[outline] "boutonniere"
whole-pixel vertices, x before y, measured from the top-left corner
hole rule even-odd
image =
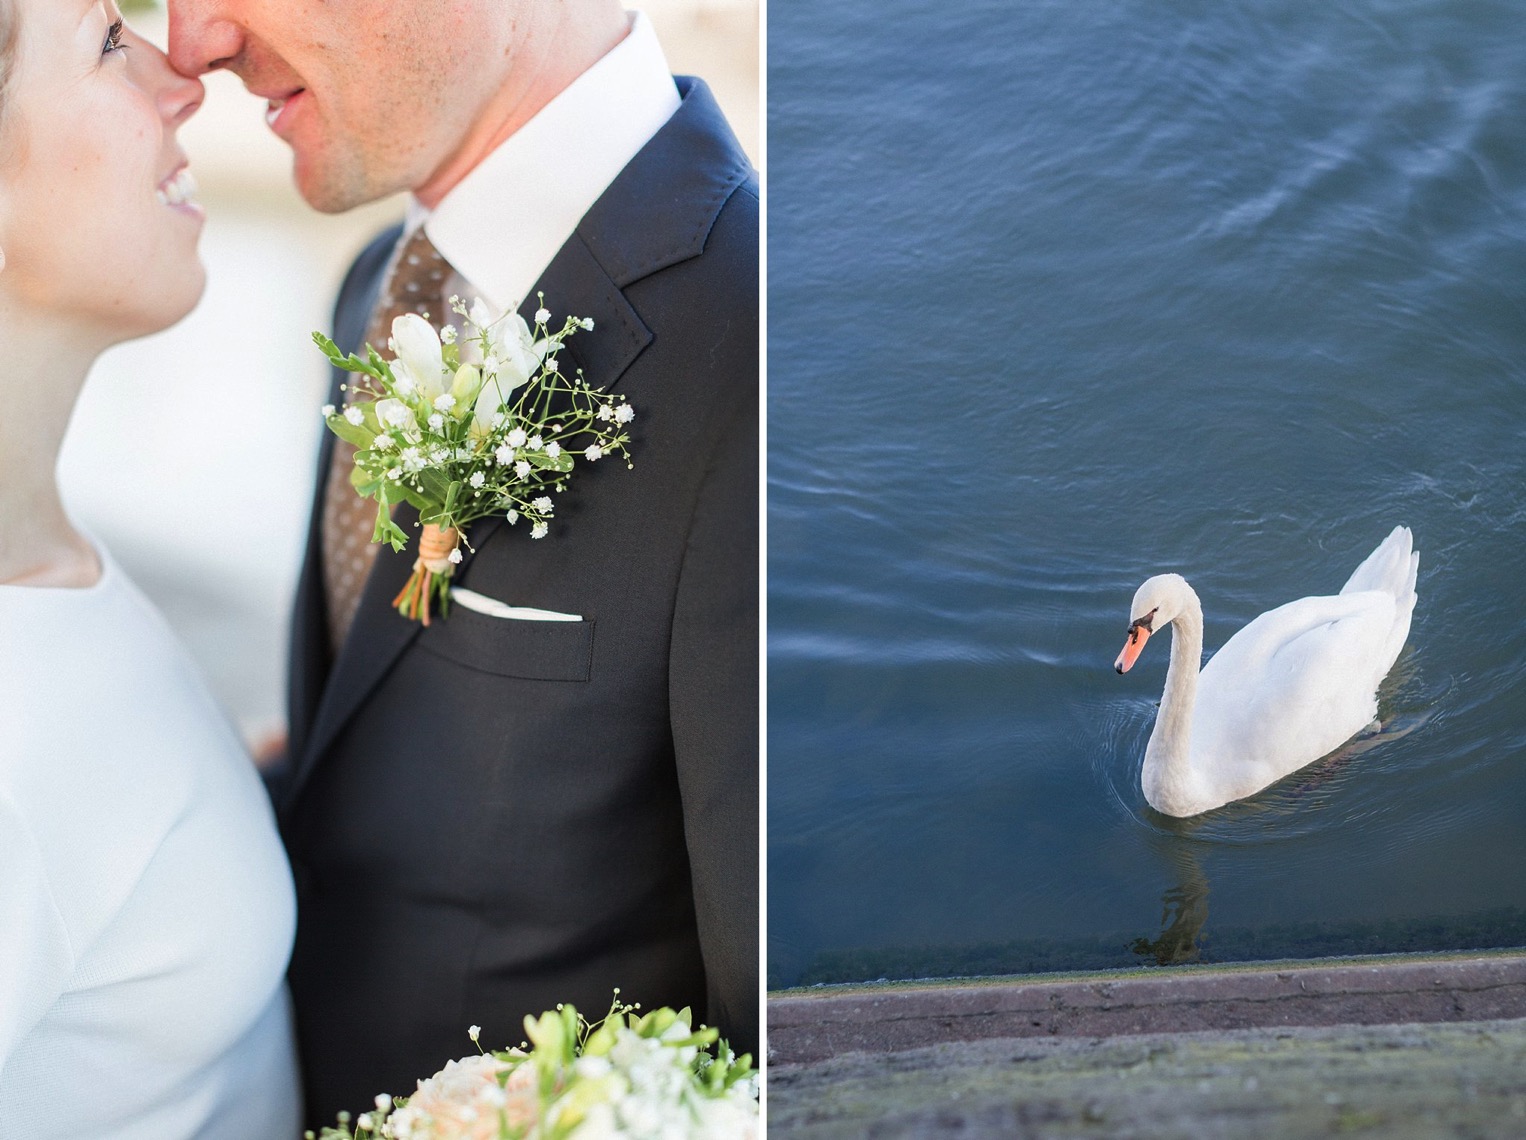
[[[631,466],[625,427],[635,416],[626,400],[587,385],[580,369],[571,378],[562,373],[557,353],[575,333],[593,331],[593,321],[569,316],[555,333],[542,295],[533,328],[514,310],[495,317],[479,299],[469,311],[458,297],[451,298],[452,309],[463,319],[463,333],[448,325],[439,331],[420,315],[402,315],[392,326],[390,362],[367,343],[364,356],[342,354],[330,338],[315,332],[314,340],[334,366],[359,376],[346,407],[322,409],[328,429],[357,448],[352,480],[357,493],[378,503],[372,542],[385,542],[401,553],[410,538],[392,519],[393,506],[405,501],[418,508],[422,529],[414,571],[393,603],[404,617],[429,625],[433,603],[442,615],[448,612],[450,580],[462,556],[466,526],[481,518],[502,513],[510,524],[527,523],[532,539],[546,538],[554,512],[553,494],[561,493],[579,465],[617,454]]]

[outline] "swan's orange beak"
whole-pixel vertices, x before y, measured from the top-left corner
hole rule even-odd
[[[1115,671],[1120,674],[1125,673],[1134,665],[1150,635],[1150,630],[1143,624],[1135,624],[1130,630],[1127,640],[1115,663]]]

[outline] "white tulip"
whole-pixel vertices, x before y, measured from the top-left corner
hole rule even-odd
[[[443,349],[438,333],[427,321],[415,314],[405,314],[395,320],[392,327],[392,338],[396,352],[396,359],[392,365],[393,374],[399,382],[411,381],[415,390],[426,400],[431,402],[446,390],[447,371],[443,358]]]
[[[482,382],[473,411],[473,420],[469,430],[472,437],[478,439],[484,438],[494,430],[494,418],[503,406],[507,395],[511,388],[492,376],[487,376]]]
[[[550,340],[535,341],[530,327],[517,311],[511,310],[495,318],[480,297],[474,303],[470,319],[488,336],[488,370],[498,376],[505,397],[528,381],[551,347]]]
[[[479,394],[482,382],[481,372],[475,367],[467,363],[461,366],[455,374],[449,394],[453,397],[454,402],[453,407],[459,417]]]

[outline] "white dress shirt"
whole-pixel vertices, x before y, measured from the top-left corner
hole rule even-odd
[[[459,280],[448,284],[447,293],[482,298],[495,313],[518,308],[583,217],[619,174],[677,110],[681,101],[656,33],[643,13],[633,12],[629,34],[464,177],[431,212],[411,199],[404,241],[422,224],[432,243],[454,269]],[[546,298],[558,320],[567,314],[565,304]],[[431,314],[438,324],[450,314]]]

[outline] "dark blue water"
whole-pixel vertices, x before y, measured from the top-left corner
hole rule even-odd
[[[770,8],[769,453],[769,927],[771,984],[1526,943],[1526,7],[1492,3],[864,3],[824,0]],[[1184,823],[1154,814],[1143,801],[1138,776],[1168,658],[1161,643],[1125,678],[1112,673],[1138,582],[1160,570],[1184,573],[1204,600],[1208,654],[1259,612],[1305,594],[1335,593],[1362,557],[1397,523],[1411,525],[1421,554],[1418,605],[1408,647],[1381,695],[1386,731],[1244,802]]]

